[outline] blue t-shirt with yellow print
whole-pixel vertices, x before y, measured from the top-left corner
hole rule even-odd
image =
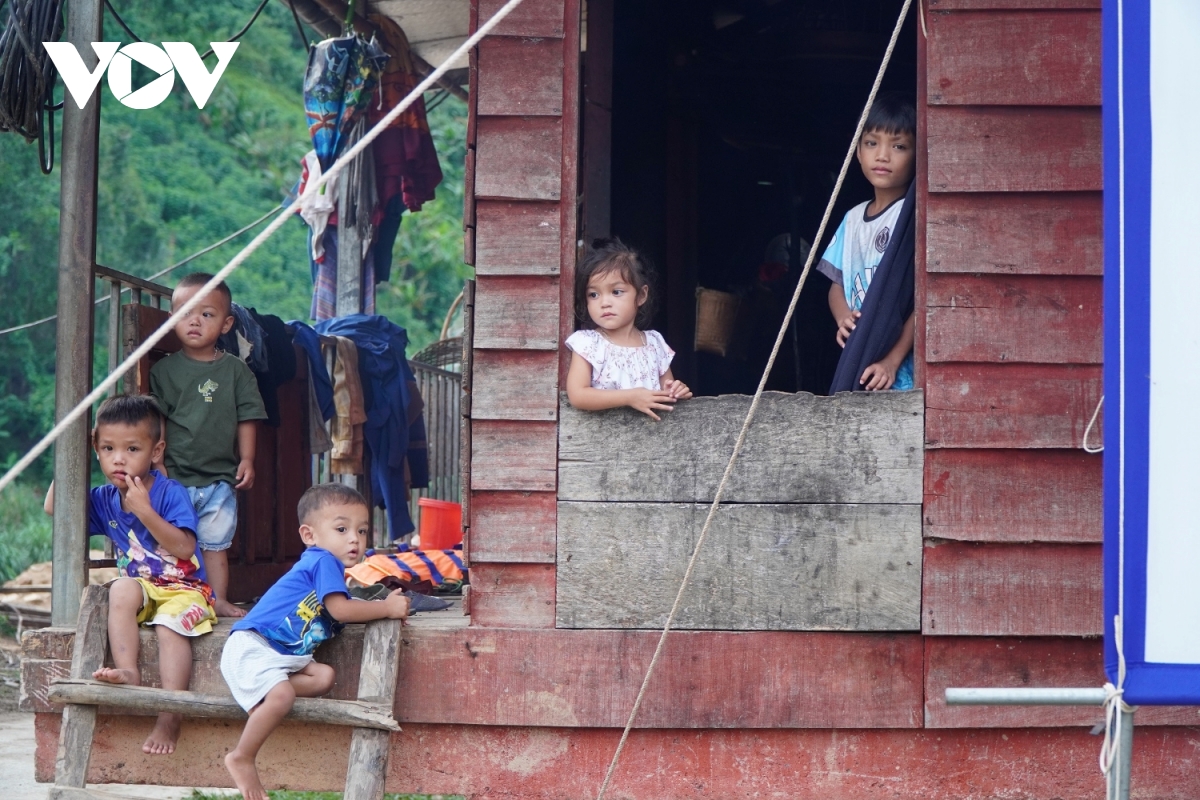
[[[344,627],[326,611],[323,601],[329,594],[337,593],[349,596],[342,563],[327,550],[314,546],[308,548],[294,566],[267,591],[246,617],[234,624],[232,630],[249,630],[258,633],[278,652],[289,655],[311,655],[321,643],[337,635]]]

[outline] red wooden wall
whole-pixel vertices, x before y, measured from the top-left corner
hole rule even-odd
[[[1049,726],[1078,723],[1095,716],[1091,709],[947,708],[941,698],[947,686],[1099,685],[1102,679],[1101,621],[1102,458],[1080,450],[1084,429],[1101,395],[1102,283],[1100,88],[1100,16],[1098,0],[929,0],[926,6],[925,80],[920,87],[926,152],[920,209],[924,264],[920,291],[926,311],[919,347],[927,396],[924,518],[923,623],[928,727]]]
[[[467,257],[476,267],[470,408],[470,485],[466,515],[468,552],[472,571],[470,606],[472,625],[511,627],[554,627],[558,391],[561,375],[559,342],[573,328],[559,307],[569,307],[575,241],[578,128],[579,0],[526,0],[476,48],[473,58],[466,199]],[[498,0],[472,0],[472,31],[504,4]]]

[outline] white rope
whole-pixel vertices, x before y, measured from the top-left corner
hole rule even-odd
[[[1114,797],[1113,787],[1120,785],[1120,760],[1118,754],[1121,745],[1122,735],[1129,735],[1123,731],[1123,714],[1135,711],[1136,707],[1127,705],[1123,699],[1123,687],[1126,671],[1126,665],[1123,648],[1123,628],[1121,616],[1117,614],[1114,618],[1114,639],[1118,660],[1118,679],[1116,687],[1111,683],[1106,683],[1103,687],[1106,693],[1103,708],[1105,720],[1105,733],[1099,760],[1100,768],[1105,777],[1108,788],[1108,797]]]
[[[161,277],[174,270],[227,243],[238,236],[256,226],[282,208],[281,203],[257,219],[238,230],[177,262],[145,279],[149,282]],[[0,330],[0,336],[27,329],[55,320],[59,315],[55,314],[35,321]],[[111,295],[103,295],[93,303],[97,307],[109,301]],[[128,287],[122,290],[122,294],[131,291]]]
[[[450,66],[465,54],[524,0],[509,0],[506,4],[465,41],[440,65],[422,80],[414,89],[359,141],[351,147],[262,231],[186,303],[176,311],[113,371],[50,430],[34,447],[0,478],[1,492],[75,422],[87,413],[93,403],[100,399],[163,338],[230,274],[235,270],[264,242],[288,221],[296,210],[348,164],[448,70]]]
[[[854,157],[868,116],[891,58],[912,0],[905,0],[875,79],[865,104],[819,227],[746,416],[715,494],[655,650],[596,799],[603,800],[663,650],[666,639],[672,627],[701,551],[746,438],[748,430],[754,420],[763,391],[787,332],[801,293],[811,269],[821,241],[832,214],[835,203]]]
[[[1098,447],[1092,447],[1090,444],[1090,438],[1091,432],[1096,423],[1104,402],[1104,396],[1102,395],[1085,429],[1082,444],[1082,449],[1089,454],[1097,454],[1103,452],[1104,448],[1103,443]]]

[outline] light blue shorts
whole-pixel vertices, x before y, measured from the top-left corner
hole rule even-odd
[[[207,486],[199,487],[185,487],[198,517],[197,538],[201,550],[210,551],[221,551],[230,548],[237,526],[237,503],[236,492],[228,482],[217,482]]]

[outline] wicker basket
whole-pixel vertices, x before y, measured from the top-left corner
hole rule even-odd
[[[738,296],[725,292],[698,287],[696,291],[697,303],[694,348],[697,352],[707,352],[724,357],[730,344],[741,301]]]

